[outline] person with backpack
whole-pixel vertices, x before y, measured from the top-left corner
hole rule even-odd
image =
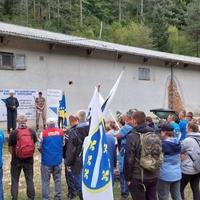
[[[157,198],[156,191],[156,187],[160,169],[163,160],[162,147],[161,141],[158,135],[154,133],[154,130],[146,125],[146,116],[144,112],[140,111],[136,111],[132,116],[134,128],[133,132],[127,136],[127,143],[125,148],[124,171],[124,175],[128,185],[130,193],[131,193],[132,199],[137,200],[156,200]]]
[[[125,149],[127,141],[127,137],[133,130],[133,125],[132,118],[133,110],[131,109],[126,113],[125,118],[125,122],[124,126],[123,126],[119,129],[119,133],[116,135],[115,136],[116,138],[121,140],[120,153],[119,151],[118,161],[120,177],[120,181],[121,195],[122,199],[127,199],[129,195],[129,191],[127,183],[124,177],[124,171],[123,173],[124,165],[124,161]]]
[[[18,186],[21,172],[22,168],[25,176],[27,187],[27,195],[28,199],[33,200],[34,200],[35,196],[35,192],[33,178],[34,173],[33,168],[33,163],[34,159],[33,158],[35,147],[35,143],[37,142],[37,138],[36,134],[34,130],[28,128],[26,124],[27,122],[27,117],[24,115],[19,115],[17,119],[18,127],[18,128],[10,133],[8,141],[9,151],[10,152],[12,156],[11,161],[11,192],[12,200],[17,200],[18,198]]]
[[[83,198],[82,195],[82,174],[83,160],[82,153],[83,147],[83,143],[85,139],[86,136],[87,138],[89,131],[89,125],[86,121],[86,113],[83,111],[79,111],[77,114],[77,121],[75,120],[73,120],[79,124],[75,123],[75,127],[70,130],[69,135],[69,139],[68,139],[66,151],[65,156],[65,164],[67,168],[71,170],[73,177],[74,177],[75,185],[76,192],[79,197],[80,200],[84,199]],[[72,115],[71,118],[73,118]]]
[[[4,196],[3,183],[3,166],[2,153],[4,141],[5,141],[4,136],[4,132],[1,128],[0,131],[0,199],[3,200],[4,200]]]
[[[45,200],[50,200],[50,187],[49,189],[51,174],[52,174],[55,185],[55,190],[54,199],[57,200],[61,200],[62,196],[61,191],[61,174],[62,168],[63,146],[63,138],[64,134],[62,129],[56,128],[56,126],[57,120],[53,118],[48,118],[47,121],[47,128],[41,133],[40,138],[40,145],[39,150],[41,153],[41,170],[42,192],[42,199]]]
[[[182,199],[184,200],[184,190],[188,183],[190,183],[193,195],[193,200],[199,200],[200,198],[199,184],[200,178],[200,137],[199,128],[197,124],[193,122],[189,122],[187,128],[187,136],[185,140],[183,140],[182,147],[181,161],[182,159],[181,167],[182,171],[181,188],[180,186],[181,190]]]
[[[162,166],[160,170],[160,175],[158,181],[157,187],[158,195],[159,200],[169,200],[169,193],[171,193],[171,196],[173,200],[182,200],[180,190],[181,170],[181,163],[180,158],[181,148],[180,137],[178,141],[177,140],[174,136],[173,132],[173,128],[168,122],[161,127],[162,149],[164,156],[164,160]]]

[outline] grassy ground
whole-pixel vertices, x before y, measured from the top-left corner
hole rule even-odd
[[[4,188],[5,200],[9,200],[11,199],[10,192],[10,156],[8,153],[8,149],[6,144],[4,147],[4,152],[3,156],[4,160]],[[41,189],[40,170],[40,155],[37,151],[35,154],[34,173],[34,178],[36,194],[36,200],[41,200]],[[25,200],[27,199],[26,194],[26,186],[24,177],[22,172],[21,174],[19,186],[19,200]],[[62,199],[67,199],[67,189],[66,182],[64,176],[64,171],[63,169],[62,180]],[[118,181],[115,185],[114,192],[115,200],[120,200],[120,190],[119,183]],[[191,192],[189,188],[188,187],[185,194],[186,196],[186,200],[192,200]],[[54,190],[52,180],[51,183],[51,188],[52,198],[53,196],[53,192]],[[131,200],[130,196],[127,200]]]

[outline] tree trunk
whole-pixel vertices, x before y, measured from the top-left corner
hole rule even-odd
[[[83,24],[83,13],[82,0],[80,0],[80,26],[84,25]]]
[[[103,22],[101,21],[99,34],[99,39],[103,38],[102,37],[103,24]]]
[[[26,0],[26,23],[28,26],[29,22],[29,4],[28,0]]]
[[[29,23],[29,9],[28,0],[21,0],[20,3],[20,13],[21,23],[25,25],[28,25]]]
[[[144,4],[144,0],[141,0],[140,5],[140,11],[141,23],[143,20],[143,16]]]
[[[57,0],[57,17],[59,20],[60,16],[60,0]]]
[[[199,33],[197,33],[197,57],[199,57]]]
[[[121,23],[122,17],[122,0],[118,0],[118,17],[119,23]]]
[[[33,16],[35,23],[36,21],[36,4],[35,0],[33,0]]]
[[[50,0],[48,0],[48,19],[50,22],[51,18],[51,7]]]

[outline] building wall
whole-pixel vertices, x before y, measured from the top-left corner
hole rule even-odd
[[[85,49],[71,47],[67,47],[56,45],[51,48],[48,44],[23,39],[7,38],[5,43],[0,45],[0,51],[18,53],[22,53],[26,55],[26,70],[0,70],[0,88],[35,89],[43,90],[44,89],[60,89],[65,91],[69,106],[68,109],[71,114],[80,109],[85,109],[87,107],[95,86],[100,84],[102,96],[106,97],[121,71],[125,66],[125,72],[123,76],[111,108],[113,113],[117,110],[125,112],[130,108],[135,108],[143,110],[149,114],[149,109],[156,108],[167,107],[167,86],[171,71],[170,66],[165,66],[163,61],[154,60],[150,60],[144,63],[142,58],[134,56],[125,55],[118,61],[116,53],[97,51],[92,52],[92,54],[88,56]],[[175,68],[174,73],[180,87],[182,93],[184,105],[192,111],[196,110],[200,111],[200,106],[198,88],[200,84],[199,76],[200,72],[198,68],[188,66],[187,68],[179,67]],[[150,68],[151,81],[146,81],[138,80],[138,67],[145,67]],[[73,81],[73,85],[68,85],[69,81]]]

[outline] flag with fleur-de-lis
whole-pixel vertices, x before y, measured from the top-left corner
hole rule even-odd
[[[96,90],[95,94],[94,94],[92,103],[91,104],[91,118],[89,136],[85,139],[83,147],[84,148],[83,155],[83,163],[82,182],[83,200],[101,200],[106,199],[113,200],[113,193],[111,173],[110,163],[108,153],[108,148],[106,139],[104,123],[99,96],[99,92]]]

